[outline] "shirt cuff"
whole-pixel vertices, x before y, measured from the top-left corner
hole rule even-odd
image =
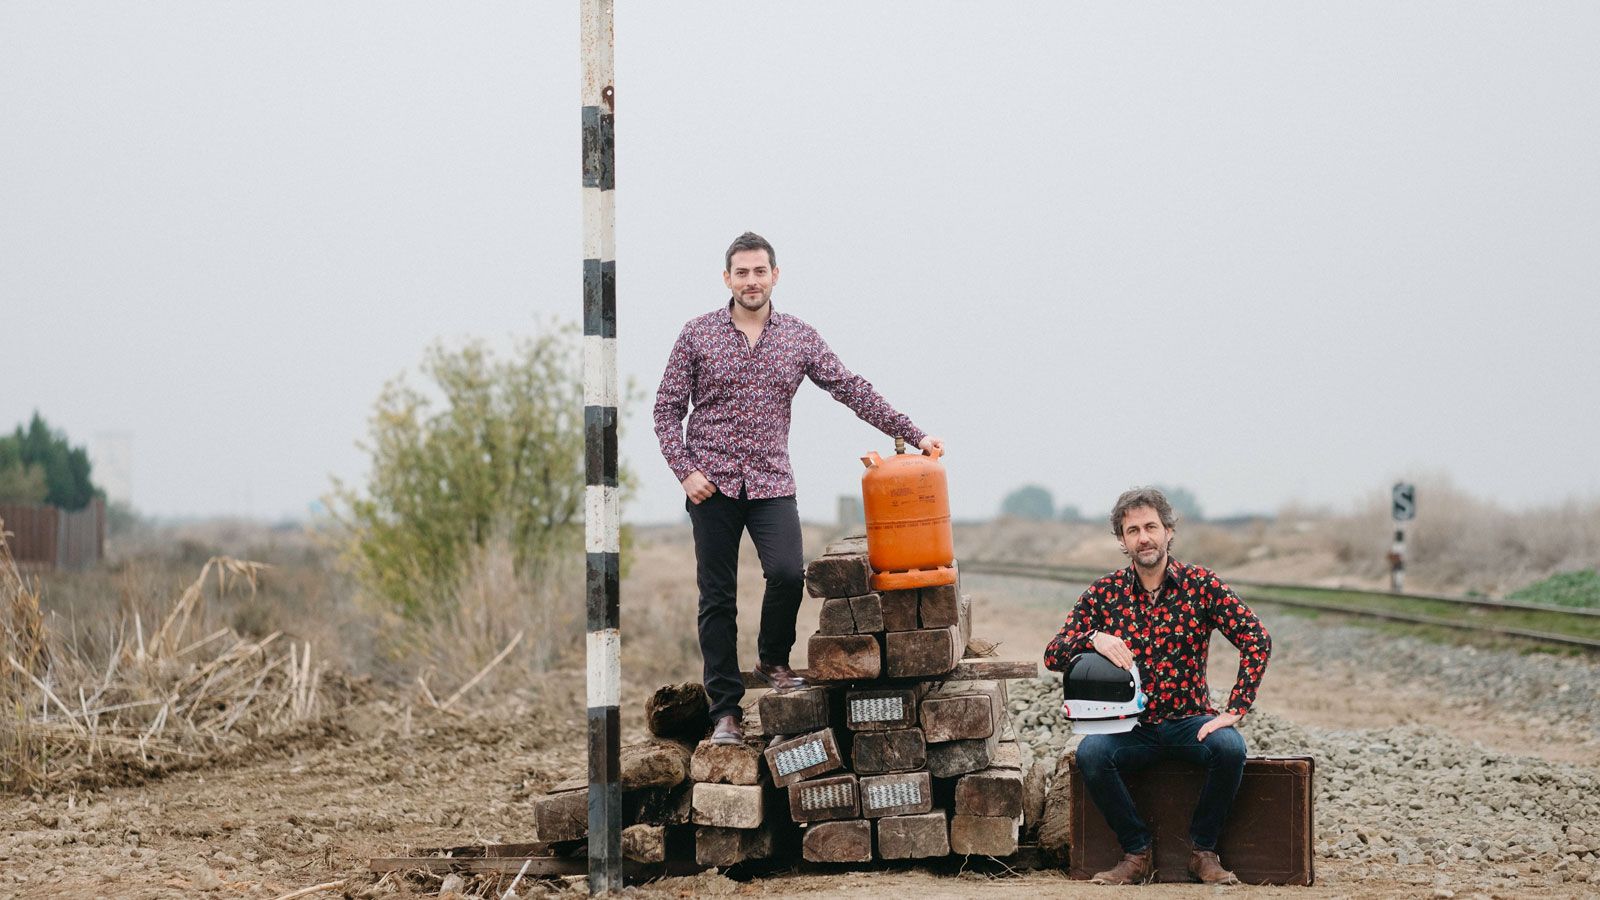
[[[703,471],[699,465],[691,458],[686,456],[681,459],[669,462],[670,467],[680,483],[689,477],[689,475],[696,471]]]

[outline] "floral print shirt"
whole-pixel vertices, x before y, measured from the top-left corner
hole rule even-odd
[[[847,369],[812,327],[796,317],[773,310],[754,347],[732,321],[731,299],[728,306],[690,320],[683,328],[670,353],[654,406],[654,426],[666,462],[680,481],[699,469],[723,495],[761,499],[794,495],[796,490],[787,447],[793,396],[806,376],[880,431],[916,446],[926,435],[905,416],[895,411],[866,380]]]
[[[1133,653],[1149,704],[1139,721],[1149,724],[1203,714],[1216,714],[1206,683],[1207,657],[1212,629],[1220,631],[1240,652],[1240,667],[1225,710],[1242,715],[1252,706],[1268,662],[1272,642],[1260,620],[1216,574],[1202,567],[1169,559],[1166,576],[1159,598],[1154,598],[1144,588],[1132,566],[1100,578],[1082,594],[1061,629],[1044,651],[1045,667],[1061,672],[1074,654],[1092,649],[1091,635],[1098,630],[1124,639]]]

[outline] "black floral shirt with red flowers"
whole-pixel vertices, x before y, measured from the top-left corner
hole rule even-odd
[[[1080,597],[1059,633],[1048,645],[1043,658],[1048,669],[1061,672],[1073,655],[1091,649],[1091,635],[1098,630],[1124,639],[1134,656],[1149,706],[1139,719],[1146,724],[1218,712],[1211,704],[1206,679],[1207,657],[1212,630],[1220,631],[1240,652],[1239,672],[1225,711],[1242,716],[1253,704],[1270,656],[1271,639],[1260,620],[1218,576],[1206,568],[1170,560],[1158,599],[1145,590],[1132,566],[1097,579]]]

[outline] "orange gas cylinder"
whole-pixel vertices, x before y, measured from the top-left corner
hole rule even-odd
[[[862,488],[869,562],[873,570],[872,588],[885,591],[953,584],[957,581],[946,477],[937,449],[930,455],[905,455],[903,440],[896,439],[896,455],[885,460],[874,451],[861,459],[868,469],[863,475]]]

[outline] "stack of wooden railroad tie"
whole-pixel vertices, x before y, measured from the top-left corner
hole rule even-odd
[[[705,696],[698,684],[671,685],[658,690],[645,705],[653,741],[624,749],[622,779],[629,825],[623,833],[623,854],[634,863],[723,867],[760,861],[784,865],[800,857],[818,863],[866,863],[876,860],[924,860],[955,855],[1014,857],[1027,828],[1036,824],[1045,797],[1042,777],[1025,778],[1032,756],[1011,734],[1004,679],[1036,677],[1037,664],[964,657],[971,637],[971,604],[956,585],[879,593],[872,591],[864,541],[857,536],[834,543],[806,569],[807,590],[822,601],[818,632],[809,640],[807,676],[814,686],[790,692],[765,691],[746,713],[744,744],[718,745],[702,739],[690,750],[685,738],[703,738],[709,727]],[[587,810],[586,790],[574,782],[535,804],[539,840],[560,841],[583,837]]]

